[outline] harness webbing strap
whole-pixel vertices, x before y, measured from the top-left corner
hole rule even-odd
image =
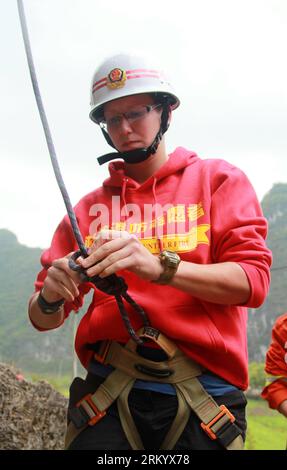
[[[126,387],[120,395],[117,401],[117,405],[122,427],[127,439],[131,446],[133,450],[144,450],[144,446],[141,438],[135,425],[134,420],[130,412],[128,402],[128,397],[131,390],[134,382],[132,382]]]
[[[89,397],[97,409],[102,412],[109,408],[112,404],[129,384],[133,385],[135,380],[126,374],[117,369],[112,372],[102,384],[97,388],[96,392]],[[89,419],[84,421],[78,418],[80,412],[80,417],[83,417],[81,410],[85,398],[79,402],[75,408],[69,411],[69,417],[71,420],[67,428],[65,439],[65,448],[69,447],[71,443],[77,436],[81,432],[89,425]]]
[[[143,444],[136,427],[128,405],[128,396],[136,379],[142,379],[142,374],[135,366],[139,364],[156,372],[167,369],[172,370],[173,376],[166,378],[160,378],[152,375],[152,380],[171,383],[175,386],[178,399],[178,409],[177,414],[161,446],[162,450],[169,450],[173,448],[187,424],[191,410],[195,413],[201,422],[201,426],[211,439],[217,439],[227,450],[240,449],[244,448],[240,429],[236,426],[234,417],[223,405],[219,406],[214,400],[204,389],[197,378],[201,373],[200,366],[187,358],[177,349],[172,359],[160,362],[151,361],[142,357],[128,349],[130,341],[123,347],[112,341],[106,356],[107,363],[110,357],[114,360],[112,365],[117,368],[104,380],[93,394],[83,398],[74,409],[68,411],[71,420],[68,426],[65,445],[67,449],[75,437],[89,425],[93,425],[104,416],[105,412],[116,399],[122,426],[131,447],[135,450],[144,450]],[[89,413],[86,412],[86,402],[88,402]],[[145,374],[143,380],[148,380]]]
[[[173,358],[178,351],[178,349],[174,342],[170,340],[156,329],[149,325],[139,329],[138,336],[144,339],[153,341],[155,343],[163,350],[170,359]],[[130,341],[127,344],[127,348],[135,353],[137,346],[134,342]]]
[[[135,379],[118,369],[114,370],[98,388],[96,392],[93,396],[93,400],[98,409],[102,411],[107,409],[118,397],[129,383],[133,384]]]
[[[124,348],[116,342],[113,342],[106,356],[106,364],[109,364],[127,374],[135,379],[150,380],[152,375],[152,380],[156,382],[174,384],[180,381],[183,381],[189,378],[201,375],[202,369],[190,359],[185,356],[179,350],[174,358],[166,361],[156,362],[145,358],[127,349],[127,346]],[[146,369],[150,374],[141,371]],[[166,372],[166,376],[163,376],[163,372]],[[141,368],[138,366],[144,366]]]
[[[175,417],[171,426],[161,445],[161,450],[168,450],[172,449],[178,440],[185,428],[189,419],[191,412],[191,408],[186,406],[186,402],[181,392],[177,386],[176,391],[178,402],[178,408],[176,417]]]
[[[176,386],[182,393],[186,401],[194,413],[197,415],[201,422],[201,426],[207,433],[211,439],[218,439],[225,448],[229,449],[230,444],[240,435],[242,448],[243,442],[239,428],[234,423],[234,418],[224,405],[219,406],[215,401],[205,390],[197,379],[192,379],[176,384]]]

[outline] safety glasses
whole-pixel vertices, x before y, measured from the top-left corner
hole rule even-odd
[[[137,106],[126,112],[115,115],[114,116],[102,117],[98,120],[98,124],[99,124],[101,128],[107,131],[116,129],[120,127],[122,123],[123,119],[125,119],[131,124],[137,121],[143,120],[154,110],[160,108],[163,104],[155,104],[153,105],[141,105]]]

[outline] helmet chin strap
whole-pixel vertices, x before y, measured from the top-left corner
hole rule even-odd
[[[169,126],[168,120],[169,114],[169,107],[167,104],[163,104],[163,109],[161,117],[161,122],[159,130],[150,146],[145,148],[141,148],[125,152],[114,152],[103,155],[97,158],[100,165],[115,159],[123,159],[126,163],[133,164],[141,162],[148,159],[149,157],[157,151],[159,145],[163,135],[167,130]],[[117,150],[107,132],[103,128],[102,131],[107,143]]]

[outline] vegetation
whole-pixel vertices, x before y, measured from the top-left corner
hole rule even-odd
[[[248,400],[247,413],[247,418],[248,426],[247,437],[245,447],[246,450],[283,450],[286,448],[287,436],[287,419],[275,410],[268,409],[268,404],[262,399],[257,400]]]
[[[286,242],[287,238],[287,184],[279,183],[274,185],[270,191],[264,197],[262,203],[262,207],[264,214],[268,221],[269,227],[267,243],[273,254],[273,262],[271,274],[271,284],[269,294],[264,304],[259,309],[250,311],[248,326],[248,344],[249,356],[251,361],[261,362],[265,360],[265,354],[271,338],[271,330],[276,318],[287,311],[287,302],[285,293],[287,284],[287,246]]]
[[[261,363],[260,363],[253,362],[249,363],[249,376],[250,388],[253,390],[262,390],[265,384],[266,378],[264,367],[265,366],[263,362]]]
[[[74,321],[78,321],[80,315],[72,315],[60,329],[42,333],[33,328],[28,319],[27,310],[28,300],[34,289],[35,277],[41,268],[40,257],[43,250],[39,248],[32,248],[19,244],[15,234],[5,229],[0,229],[0,257],[1,261],[0,274],[0,361],[12,364],[19,368],[41,374],[49,374],[55,376],[59,376],[63,374],[72,374],[73,350],[73,339]]]

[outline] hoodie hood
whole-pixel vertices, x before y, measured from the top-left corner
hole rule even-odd
[[[174,152],[170,154],[167,161],[152,175],[143,183],[139,183],[125,174],[125,165],[123,161],[118,161],[110,163],[109,167],[110,177],[104,181],[103,186],[111,191],[120,190],[120,195],[122,203],[123,211],[121,211],[121,217],[120,222],[127,222],[129,217],[128,204],[133,203],[139,204],[142,207],[146,207],[148,202],[152,204],[154,213],[153,216],[154,220],[158,220],[159,214],[159,206],[164,206],[167,195],[171,195],[170,199],[176,203],[176,194],[180,197],[182,192],[178,184],[181,175],[185,169],[201,159],[193,152],[178,146]],[[162,239],[163,233],[160,234],[157,224],[154,228],[154,236],[156,239],[161,252],[163,249],[163,243]],[[137,225],[141,227],[144,212],[141,208],[141,220],[137,220]],[[146,231],[143,235],[146,239],[149,235]]]
[[[129,177],[125,173],[125,163],[122,161],[116,161],[109,164],[109,169],[110,177],[104,181],[103,186],[114,187],[122,187],[124,181],[125,182],[125,186],[137,189],[142,186],[148,187],[153,185],[154,179],[158,181],[171,175],[176,173],[199,160],[199,158],[196,153],[185,149],[179,146],[174,152],[170,154],[168,160],[161,166],[157,172],[141,184]]]

